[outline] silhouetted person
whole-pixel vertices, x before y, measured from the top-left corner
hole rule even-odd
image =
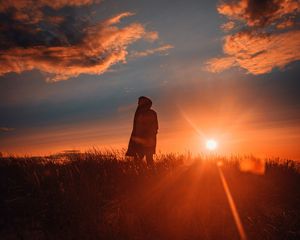
[[[138,106],[135,113],[133,125],[133,129],[131,135],[126,156],[132,156],[136,161],[140,161],[146,156],[147,165],[152,166],[153,164],[153,154],[155,154],[156,144],[156,137],[158,129],[158,124],[157,115],[155,111],[151,109],[152,102],[148,97],[140,96],[138,102]]]

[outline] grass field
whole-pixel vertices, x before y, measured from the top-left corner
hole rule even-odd
[[[264,173],[257,174],[241,171],[241,164],[247,157],[232,157],[228,158],[216,156],[196,157],[171,154],[157,156],[154,168],[149,168],[144,164],[124,159],[121,153],[92,151],[81,154],[70,154],[45,157],[7,157],[0,160],[1,193],[0,204],[0,239],[156,239],[227,239],[231,240],[240,238],[220,176],[221,171],[228,185],[246,235],[247,239],[300,239],[300,179],[299,164],[293,161],[274,159],[267,159],[264,166]]]

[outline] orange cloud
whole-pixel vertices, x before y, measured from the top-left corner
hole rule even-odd
[[[111,25],[116,24],[120,22],[122,18],[131,16],[135,15],[134,13],[130,12],[125,12],[120,14],[119,14],[104,21],[103,24],[104,25]]]
[[[224,37],[223,51],[225,56],[211,59],[206,62],[206,70],[213,72],[220,72],[229,68],[237,66],[247,70],[248,73],[255,74],[262,74],[271,72],[275,68],[283,69],[287,64],[300,59],[300,31],[294,28],[297,17],[296,17],[300,10],[300,2],[296,0],[243,0],[233,1],[224,2],[218,5],[217,9],[219,13],[227,17],[229,21],[220,27],[225,31],[229,31],[237,26],[242,26],[242,30],[234,34],[228,35]],[[287,30],[289,27],[289,31],[284,32],[281,30]]]
[[[235,25],[236,24],[232,21],[230,21],[221,25],[221,29],[226,32],[231,30],[234,29]]]
[[[236,66],[236,62],[234,57],[223,57],[219,58],[214,58],[207,61],[206,66],[206,70],[210,71],[211,72],[218,73],[216,72],[221,72],[231,67]]]
[[[151,42],[152,42],[158,39],[159,37],[158,33],[155,31],[150,31],[152,32],[147,32],[144,37],[145,39]]]
[[[292,27],[295,25],[295,22],[290,19],[286,20],[277,24],[276,27],[278,29],[284,29]]]
[[[297,0],[263,0],[265,1],[259,0],[240,0],[238,1],[234,1],[224,2],[220,4],[217,8],[219,13],[233,19],[241,20],[245,21],[248,26],[262,26],[270,23],[280,19],[285,15],[294,14],[300,11],[300,2]]]
[[[108,19],[93,26],[86,27],[83,31],[84,35],[80,42],[75,44],[67,44],[56,46],[38,45],[25,48],[17,46],[1,51],[0,60],[0,75],[12,72],[18,73],[34,69],[38,69],[50,75],[48,81],[54,81],[65,80],[71,77],[75,77],[81,74],[100,74],[106,71],[114,64],[118,62],[126,62],[127,50],[127,46],[148,35],[145,29],[140,23],[133,23],[120,29],[115,24],[119,22],[121,18],[133,15],[133,13],[125,12]]]
[[[219,72],[234,66],[238,66],[245,69],[250,73],[255,74],[261,74],[270,72],[273,68],[277,67],[282,69],[284,67],[289,63],[300,59],[300,31],[298,30],[288,32],[279,34],[263,35],[259,34],[258,35],[248,32],[243,32],[228,36],[225,39],[223,50],[227,57],[216,58],[212,59],[207,62],[207,70],[214,72]]]

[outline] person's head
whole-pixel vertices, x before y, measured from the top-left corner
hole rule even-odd
[[[148,98],[144,96],[140,96],[142,97],[139,97],[138,102],[138,106],[140,107],[151,108],[152,104],[152,101]]]

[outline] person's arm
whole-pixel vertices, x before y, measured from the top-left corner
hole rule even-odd
[[[133,126],[132,131],[132,135],[135,135],[136,133],[137,120],[138,116],[138,110],[136,110],[134,115]]]
[[[157,113],[154,111],[153,110],[154,116],[154,129],[156,134],[158,131],[159,125],[158,127],[158,122]]]

